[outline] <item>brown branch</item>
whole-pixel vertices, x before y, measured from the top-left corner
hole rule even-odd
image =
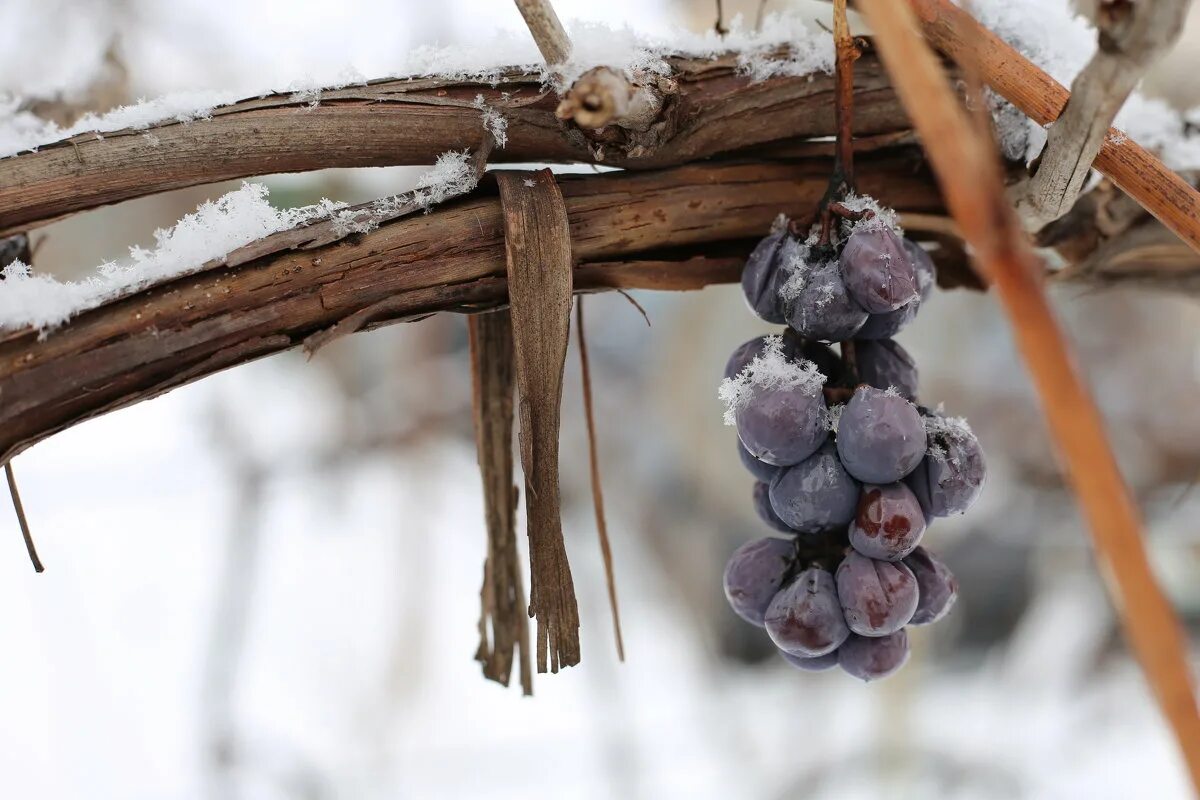
[[[612,554],[605,515],[594,412],[590,368],[584,324],[584,299],[581,295],[577,301],[576,319],[579,348],[583,398],[589,450],[589,468],[599,542],[604,566],[616,646],[619,660],[623,662],[625,657]]]
[[[1151,64],[1171,48],[1182,30],[1190,0],[1158,0],[1152,3],[1121,2],[1119,9],[1097,14],[1098,50],[1073,81],[1070,98],[1062,114],[1050,128],[1046,145],[1040,157],[1036,174],[1009,191],[1015,207],[1029,229],[1038,230],[1069,211],[1082,190],[1114,119]]]
[[[916,12],[924,35],[932,45],[955,61],[975,63],[983,80],[1039,125],[1049,125],[1059,119],[1068,103],[1070,93],[1047,74],[949,0],[908,0],[908,5]],[[1200,251],[1200,193],[1148,151],[1114,128],[1109,128],[1092,166],[1110,179],[1195,250]]]
[[[551,66],[562,64],[568,60],[572,49],[570,39],[558,18],[550,0],[514,0],[546,63]]]
[[[5,472],[10,495],[29,557],[35,572],[40,573],[44,572],[44,567],[38,555],[20,496],[11,462],[9,459],[4,464]]]
[[[1200,788],[1200,722],[1183,629],[1155,577],[1144,546],[1138,513],[1107,439],[1102,418],[1080,373],[1044,292],[1036,257],[1005,194],[993,143],[969,122],[937,61],[920,36],[910,6],[890,0],[859,0],[858,4],[877,33],[877,43],[901,97],[925,143],[948,206],[975,253],[977,263],[994,282],[1039,395],[1053,437],[1065,461],[1068,476],[1088,522],[1097,554],[1126,634],[1182,750],[1195,787]]]
[[[598,161],[621,167],[664,167],[724,154],[749,154],[761,147],[832,135],[835,131],[832,105],[833,77],[821,73],[756,82],[738,71],[736,55],[710,59],[668,58],[678,90],[660,122],[647,134],[590,139],[555,119],[556,99],[544,92],[538,72],[502,71],[494,87],[470,80],[400,79],[324,91],[319,106],[310,109],[287,93],[253,98],[215,109],[212,119],[185,124],[170,122],[139,130],[106,133],[101,140],[88,133],[0,161],[0,234],[20,231],[81,210],[187,186],[258,175],[329,168],[429,164],[447,150],[475,149],[484,136],[477,96],[508,120],[506,146],[492,155],[493,162]],[[857,133],[862,136],[903,132],[909,125],[876,58],[867,55],[856,67]]]
[[[167,283],[85,313],[41,341],[32,330],[0,334],[0,461],[77,422],[149,398],[219,370],[300,345],[307,336],[376,303],[392,297],[392,305],[364,325],[367,329],[443,311],[477,311],[507,302],[499,203],[480,189],[478,195],[383,225],[370,233],[308,250],[284,249],[248,257],[235,250],[230,264]],[[812,214],[826,187],[830,161],[816,159],[798,164],[723,164],[688,166],[659,172],[621,172],[560,179],[571,225],[576,291],[630,288],[682,290],[738,280],[742,259],[780,211],[796,218]],[[860,177],[860,189],[903,211],[938,213],[942,207],[938,192],[913,155],[874,155]]]
[[[835,43],[835,74],[837,85],[835,104],[836,125],[837,129],[835,177],[846,191],[852,191],[854,186],[854,153],[853,130],[854,86],[854,64],[860,54],[851,34],[846,14],[846,0],[834,0],[833,23],[833,32]],[[844,195],[844,191],[838,191],[838,196]]]

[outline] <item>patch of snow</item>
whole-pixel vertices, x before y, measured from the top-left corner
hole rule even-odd
[[[805,359],[789,360],[783,352],[783,338],[779,335],[766,337],[762,350],[737,376],[723,380],[719,388],[718,395],[726,407],[724,421],[726,425],[734,425],[736,412],[750,403],[759,390],[794,388],[813,394],[820,392],[826,380],[813,362]]]

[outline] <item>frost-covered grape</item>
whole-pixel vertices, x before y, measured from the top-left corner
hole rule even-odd
[[[923,510],[911,490],[904,483],[893,483],[884,486],[870,485],[863,486],[855,518],[850,525],[848,535],[850,544],[860,553],[871,558],[886,561],[899,561],[916,548],[926,528]]]
[[[781,471],[770,486],[770,502],[779,518],[795,530],[806,533],[817,533],[847,524],[854,517],[860,486],[843,467],[833,443],[828,443],[802,463]]]
[[[839,342],[853,338],[868,320],[868,313],[848,292],[837,263],[833,260],[809,265],[802,274],[792,276],[784,287],[786,322],[804,338]]]
[[[909,645],[906,631],[900,630],[889,635],[880,637],[864,637],[851,635],[838,651],[838,663],[845,672],[864,681],[873,681],[888,677],[900,669],[908,661]]]
[[[962,420],[949,420],[935,415],[929,418],[929,453],[906,480],[928,515],[942,517],[965,512],[980,495],[986,475],[986,465],[980,443]]]
[[[856,341],[855,348],[859,378],[865,383],[883,391],[893,386],[907,399],[912,400],[917,396],[918,380],[918,371],[914,360],[900,344],[889,339],[880,339],[873,341]]]
[[[828,344],[812,340],[800,340],[793,357],[799,357],[813,362],[821,374],[825,376],[827,383],[836,383],[840,381],[844,373],[845,367],[841,359]]]
[[[919,296],[914,265],[899,236],[888,227],[859,228],[848,237],[840,256],[840,267],[845,286],[851,296],[867,311],[873,314],[880,314],[898,309]]]
[[[823,672],[838,666],[837,650],[821,656],[809,657],[797,656],[780,650],[781,655],[786,662],[792,666],[803,671],[812,672]]]
[[[753,504],[760,519],[775,530],[783,533],[792,534],[796,533],[780,519],[772,507],[769,497],[769,485],[760,481],[754,485],[753,494]]]
[[[804,386],[786,386],[779,388],[756,388],[750,401],[736,410],[734,417],[740,439],[750,453],[759,460],[777,466],[787,466],[801,462],[817,450],[829,438],[824,415],[826,406],[821,391]]]
[[[857,339],[864,340],[887,339],[893,337],[906,327],[917,316],[920,306],[920,299],[916,298],[907,304],[896,310],[879,314],[872,314],[856,335]]]
[[[883,636],[899,630],[912,618],[918,603],[918,584],[910,569],[902,564],[872,559],[852,550],[846,555],[836,571],[837,591],[846,622],[851,631],[863,636]]]
[[[764,625],[764,615],[773,598],[782,586],[783,580],[794,559],[794,547],[791,541],[772,537],[767,537],[749,542],[736,550],[727,563],[724,574],[724,585],[726,597],[734,611],[745,620],[760,627]]]
[[[859,386],[842,413],[838,423],[837,446],[841,460],[847,471],[857,479],[866,483],[885,484],[899,480],[912,471],[922,461],[927,447],[925,427],[915,406],[899,395],[868,386]]]
[[[927,301],[931,295],[936,284],[936,267],[928,252],[915,241],[905,238],[903,242],[904,249],[913,263],[918,291],[922,302]]]
[[[754,358],[762,352],[767,336],[763,335],[750,340],[739,346],[731,355],[727,361],[724,373],[726,379],[734,378],[746,368]]]
[[[739,439],[737,443],[739,457],[742,463],[751,474],[759,481],[769,483],[774,479],[780,468],[762,461],[754,457],[745,447]]]
[[[790,584],[779,591],[771,601],[764,618],[767,633],[775,644],[786,653],[807,657],[816,657],[832,652],[846,639],[849,633],[838,599],[833,577],[828,571],[816,566],[812,566],[799,574]]]
[[[779,253],[782,246],[789,238],[785,229],[773,232],[759,242],[749,257],[743,269],[741,282],[746,301],[753,312],[766,321],[775,324],[782,324],[784,320],[784,307],[779,291],[786,276],[781,268]]]
[[[949,613],[957,598],[957,580],[943,562],[936,558],[925,548],[919,546],[902,561],[913,573],[918,583],[919,597],[917,609],[909,623],[913,625],[923,625],[937,622]]]

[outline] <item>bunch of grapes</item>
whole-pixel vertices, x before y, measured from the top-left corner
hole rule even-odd
[[[758,337],[740,346],[729,359],[720,393],[726,404],[726,422],[737,427],[740,459],[755,478],[753,500],[761,520],[780,534],[749,542],[735,551],[724,572],[725,593],[736,614],[765,630],[790,665],[816,672],[836,667],[867,681],[890,676],[908,660],[906,626],[932,624],[948,613],[956,598],[957,582],[945,565],[919,543],[933,519],[967,511],[981,491],[986,465],[978,442],[965,422],[917,404],[917,368],[908,353],[890,338],[912,320],[934,285],[934,265],[921,246],[901,236],[892,213],[867,198],[852,197],[836,206],[836,223],[816,226],[803,241],[782,217],[746,261],[742,283],[749,305],[763,320],[788,326],[780,335]],[[841,357],[826,343],[841,342]]]

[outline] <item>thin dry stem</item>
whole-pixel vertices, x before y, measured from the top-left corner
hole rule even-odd
[[[846,0],[834,0],[833,27],[836,57],[835,64],[837,87],[835,106],[837,135],[835,176],[848,191],[854,188],[853,112],[854,94],[854,63],[860,54],[851,34],[846,14]]]
[[[11,462],[7,461],[5,465],[5,471],[10,494],[28,554],[33,567],[38,574],[44,572],[44,567],[38,555],[32,536],[20,496]]]
[[[910,6],[888,0],[859,0],[858,4],[877,34],[876,42],[898,92],[924,142],[949,207],[984,272],[993,279],[1042,402],[1052,436],[1064,459],[1068,475],[1088,522],[1095,548],[1127,637],[1177,738],[1195,786],[1200,787],[1200,722],[1182,627],[1153,573],[1143,543],[1140,519],[1104,431],[1103,421],[1046,298],[1032,248],[1005,196],[994,146],[974,129],[953,93],[937,59],[922,40]]]
[[[569,59],[571,51],[571,42],[556,14],[550,0],[514,0],[547,65],[554,66],[564,63]]]

